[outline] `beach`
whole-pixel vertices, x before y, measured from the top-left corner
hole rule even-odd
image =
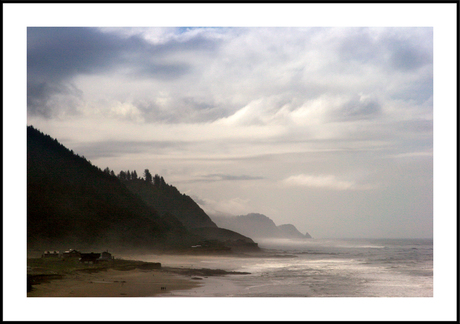
[[[431,240],[356,240],[320,240],[300,242],[280,242],[271,246],[266,243],[267,249],[261,253],[225,255],[205,254],[196,255],[138,254],[121,255],[110,264],[89,265],[76,262],[31,258],[28,265],[28,274],[43,276],[32,282],[33,290],[28,293],[28,297],[42,296],[57,297],[140,297],[158,296],[163,297],[433,297],[433,246]],[[49,282],[42,282],[50,277]]]
[[[31,291],[27,293],[27,297],[150,297],[169,294],[175,290],[191,289],[200,285],[198,281],[185,276],[170,273],[166,273],[160,270],[145,270],[137,269],[124,271],[109,269],[104,271],[100,271],[93,273],[86,273],[70,274],[65,276],[61,279],[55,279],[35,285]]]
[[[111,264],[83,264],[77,261],[49,260],[41,258],[28,258],[28,275],[47,277],[49,282],[33,283],[25,301],[27,311],[23,315],[29,318],[103,320],[214,320],[218,319],[233,320],[313,320],[327,318],[342,320],[347,318],[370,319],[376,314],[382,319],[381,308],[390,309],[388,316],[402,312],[409,314],[420,311],[415,299],[424,304],[433,298],[432,242],[424,240],[318,240],[270,245],[266,242],[264,253],[239,255],[218,255],[118,254]],[[368,298],[364,297],[419,297],[415,298]],[[331,303],[338,312],[330,313]],[[76,306],[78,311],[68,311]],[[307,302],[310,309],[304,310]],[[362,303],[367,303],[364,312]],[[27,295],[21,290],[22,297]]]
[[[169,256],[161,258],[162,262],[146,262],[133,259],[119,259],[106,263],[90,265],[85,265],[74,260],[66,261],[58,259],[54,260],[48,260],[39,258],[29,259],[28,278],[32,288],[27,293],[27,297],[151,297],[158,296],[162,297],[185,296],[189,295],[178,292],[193,289],[192,296],[211,282],[215,283],[227,275],[244,275],[249,273],[238,271],[232,271],[220,269],[194,266],[188,256]],[[225,291],[225,284],[212,285],[212,287],[219,287]]]

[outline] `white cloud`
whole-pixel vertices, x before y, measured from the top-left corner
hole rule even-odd
[[[301,186],[318,188],[322,188],[336,190],[352,190],[357,188],[357,184],[353,181],[341,180],[337,179],[334,175],[320,175],[298,174],[300,175],[291,176],[283,180],[283,184],[290,186]]]

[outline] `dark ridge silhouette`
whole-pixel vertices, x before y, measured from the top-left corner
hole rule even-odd
[[[220,229],[190,197],[179,192],[174,186],[166,184],[163,178],[157,175],[152,177],[146,168],[146,179],[138,178],[136,171],[121,172],[118,177],[108,168],[101,170],[83,157],[79,156],[48,135],[44,134],[31,126],[27,126],[27,240],[28,250],[65,250],[71,248],[112,250],[185,252],[194,250],[192,246],[206,246],[209,251],[226,251],[238,248],[245,244],[252,247],[258,245],[251,240],[237,233],[230,235],[225,229]]]
[[[117,178],[99,169],[84,158],[77,155],[54,139],[30,126],[27,129],[27,238],[29,247],[42,247],[61,246],[67,248],[75,246],[113,246],[131,248],[174,248],[194,244],[199,240],[177,221],[167,221],[135,195]]]
[[[217,226],[192,198],[187,195],[181,193],[173,186],[166,183],[162,177],[155,175],[152,182],[140,179],[128,180],[122,181],[128,189],[142,199],[144,203],[153,208],[161,215],[168,213],[173,215],[188,229],[204,227],[212,228],[216,228]]]
[[[258,245],[252,239],[230,230],[219,228],[191,197],[180,193],[175,186],[167,184],[161,176],[157,175],[150,177],[146,171],[146,179],[138,179],[124,180],[123,182],[131,191],[137,195],[149,206],[153,208],[166,218],[173,218],[175,222],[179,222],[185,226],[191,233],[203,238],[200,247],[209,246],[211,241],[214,247],[221,246],[223,251],[227,247],[234,251],[259,251]],[[123,171],[119,174],[128,174],[130,171],[124,172]],[[201,251],[202,249],[195,248],[194,251]]]
[[[210,228],[200,227],[202,228],[197,228],[191,229],[191,232],[203,238],[207,241],[217,241],[225,243],[225,245],[229,247],[234,251],[242,252],[251,251],[258,251],[260,250],[257,243],[256,243],[250,238],[242,235],[236,232],[223,228],[214,227]]]

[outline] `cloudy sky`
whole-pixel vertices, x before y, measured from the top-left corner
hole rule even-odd
[[[15,57],[24,55],[26,82],[26,123],[55,138],[102,169],[108,167],[117,173],[121,170],[136,170],[140,176],[145,168],[163,176],[165,180],[193,198],[208,213],[239,215],[255,212],[267,215],[278,225],[290,223],[315,237],[433,237],[433,139],[434,39],[440,44],[443,38],[435,37],[438,15],[426,24],[427,13],[437,13],[431,8],[394,10],[385,6],[350,11],[350,6],[308,7],[257,7],[246,6],[244,11],[229,5],[225,10],[195,10],[199,6],[136,10],[136,6],[120,7],[111,15],[108,9],[74,6],[75,15],[65,16],[66,5],[52,11],[38,6],[22,13],[10,24],[24,24],[18,30],[26,37]],[[132,19],[117,19],[121,11]]]
[[[256,212],[265,214],[279,224],[291,223],[315,237],[432,237],[433,201],[433,31],[432,27],[376,28],[357,27],[317,28],[260,27],[198,28],[78,28],[28,27],[27,32],[27,123],[48,134],[101,168],[109,167],[117,173],[121,170],[136,170],[140,176],[146,168],[163,176],[166,181],[192,197],[209,213],[238,215]]]

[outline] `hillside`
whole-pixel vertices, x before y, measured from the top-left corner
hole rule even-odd
[[[224,228],[237,232],[254,239],[261,238],[302,238],[300,239],[311,238],[311,236],[301,234],[293,224],[286,224],[278,226],[268,217],[262,214],[254,213],[249,214],[240,216],[223,216],[211,215],[211,217],[218,226]]]
[[[192,198],[179,192],[176,187],[173,186],[166,183],[162,177],[155,175],[156,181],[150,183],[141,179],[137,179],[122,181],[128,189],[142,199],[144,203],[153,208],[161,215],[169,213],[175,216],[187,229],[205,227],[211,227],[216,228],[217,226]]]
[[[118,250],[123,249],[152,251],[154,250],[184,252],[191,251],[191,246],[199,245],[203,247],[200,251],[226,251],[239,249],[243,246],[258,249],[256,244],[251,239],[218,227],[198,205],[188,196],[180,193],[174,186],[166,184],[163,178],[157,175],[148,181],[137,176],[121,177],[124,172],[117,176],[107,168],[103,171],[65,147],[56,140],[28,125],[27,130],[27,244],[29,250],[62,250],[71,248],[86,249]]]
[[[122,180],[126,187],[139,197],[149,206],[155,209],[160,215],[171,216],[185,226],[191,233],[203,238],[203,241],[199,248],[194,249],[199,252],[203,247],[211,242],[225,250],[224,246],[234,251],[259,251],[258,245],[251,239],[233,231],[218,227],[211,219],[198,205],[192,198],[179,192],[176,187],[168,184],[159,175],[155,175],[150,183],[141,179]]]
[[[188,232],[185,227],[171,216],[164,218],[135,195],[116,177],[103,172],[84,158],[77,155],[54,139],[29,126],[27,130],[27,242],[29,248],[60,249],[92,247],[110,248],[152,248],[173,249],[199,243],[202,239]]]
[[[236,232],[223,228],[214,227],[216,228],[196,228],[191,230],[191,232],[205,239],[205,242],[211,242],[216,241],[221,242],[230,248],[234,251],[260,251],[258,244],[254,242],[251,238],[244,236]]]
[[[211,216],[215,223],[220,227],[228,229],[242,234],[249,237],[254,238],[277,237],[281,237],[281,233],[274,222],[271,219],[264,215],[255,213],[252,213],[247,215],[241,216]]]

